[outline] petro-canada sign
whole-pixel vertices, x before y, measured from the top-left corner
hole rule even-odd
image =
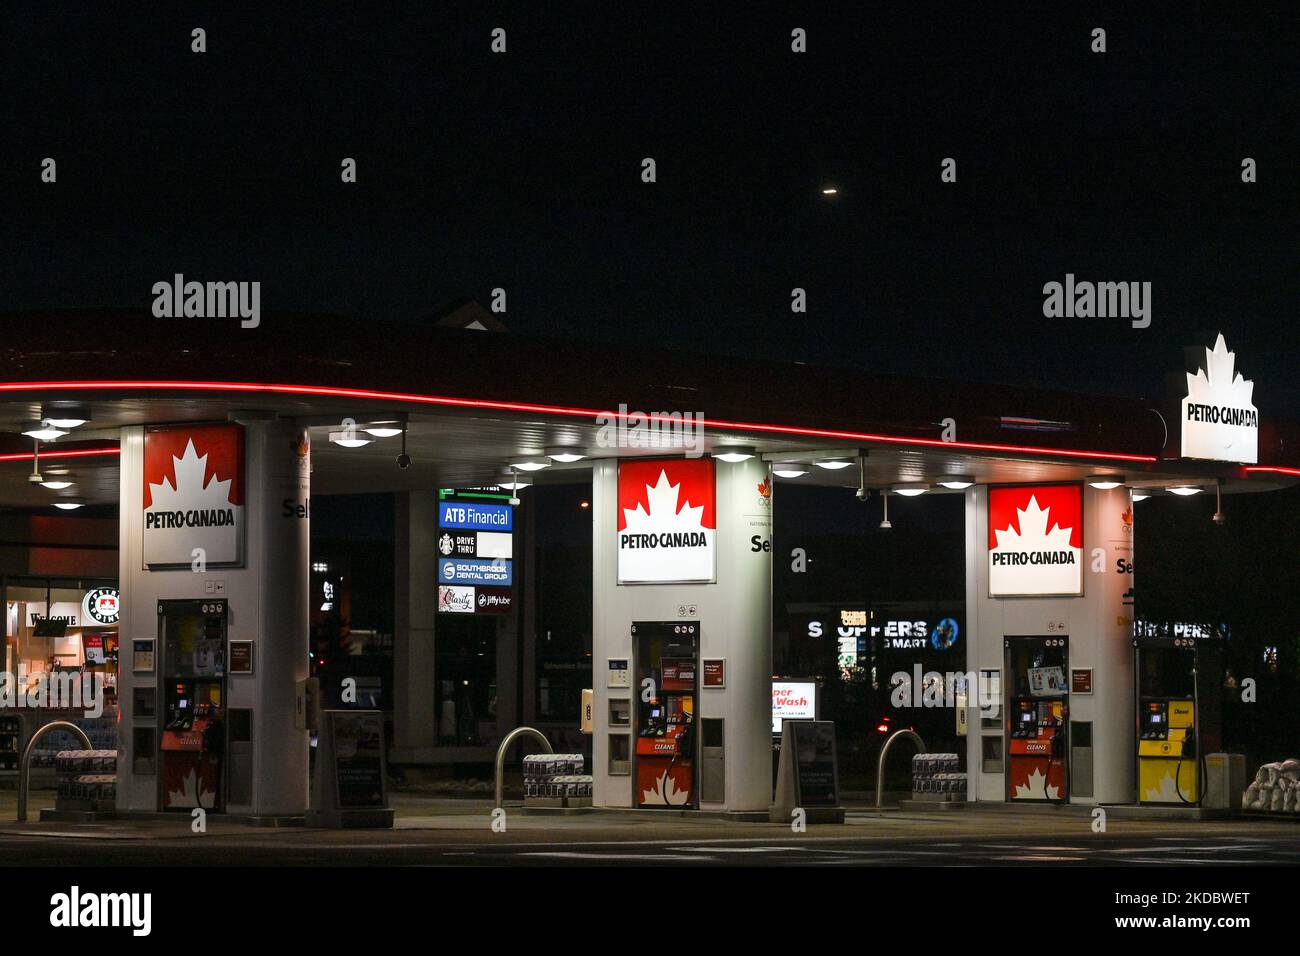
[[[1076,596],[1083,594],[1082,549],[1082,486],[1077,484],[990,487],[988,494],[989,533],[988,537],[989,597]]]
[[[656,460],[623,460],[618,465],[617,575],[619,584],[710,583],[715,580],[716,513],[714,464],[712,458]]]
[[[1180,412],[1181,457],[1247,464],[1258,462],[1258,412],[1253,403],[1253,381],[1245,379],[1235,368],[1235,354],[1227,349],[1224,336],[1219,334],[1213,349],[1204,349],[1204,361],[1196,363],[1196,372],[1186,372],[1187,394],[1181,399]]]
[[[145,430],[143,490],[143,563],[150,567],[188,567],[201,557],[207,566],[241,567],[243,560],[245,512],[244,489],[244,432],[238,424],[153,426]]]

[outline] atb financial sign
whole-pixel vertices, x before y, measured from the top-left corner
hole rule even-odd
[[[499,498],[480,492],[461,492],[445,490],[440,493],[437,543],[438,612],[450,614],[507,614],[513,608],[513,507]]]

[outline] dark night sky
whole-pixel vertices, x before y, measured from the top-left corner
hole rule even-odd
[[[515,332],[601,339],[629,352],[644,344],[936,375],[1153,395],[1187,346],[1222,328],[1265,413],[1296,416],[1300,283],[1300,18],[1295,4],[831,4],[760,17],[761,5],[623,4],[308,4],[142,5],[127,18],[109,4],[8,4],[0,28],[1,309],[150,305],[152,283],[169,278],[261,280],[263,311],[324,311],[354,315],[359,337],[373,318],[427,322],[440,302],[505,287]],[[1069,272],[1083,279],[1153,282],[1153,326],[1136,331],[1123,319],[1044,319],[1041,286]],[[342,157],[359,160],[359,184],[339,183]],[[38,182],[42,157],[58,159],[58,185]],[[509,53],[490,54],[489,30],[507,28]],[[790,314],[793,286],[808,289],[809,314]],[[1109,53],[1088,52],[1092,27],[1107,28]],[[1241,157],[1259,161],[1259,183],[1240,183]],[[808,29],[809,53],[790,53],[790,29]],[[940,159],[958,159],[958,183],[939,183]],[[208,53],[189,52],[191,27],[208,29]],[[642,157],[658,160],[658,183],[639,181]],[[819,195],[826,182],[843,191],[833,202]]]

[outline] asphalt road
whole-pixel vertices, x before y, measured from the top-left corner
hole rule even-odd
[[[505,833],[494,833],[479,814],[405,819],[392,831],[325,831],[239,827],[216,822],[207,833],[193,834],[183,825],[109,823],[89,825],[56,824],[0,825],[0,862],[7,865],[86,866],[158,865],[235,866],[556,866],[617,865],[695,867],[728,866],[1223,866],[1294,865],[1300,861],[1300,824],[1254,820],[1218,822],[1113,821],[1104,833],[1092,833],[1087,818],[1037,819],[1008,814],[881,815],[852,813],[844,826],[811,827],[803,835],[770,825],[711,821],[515,818]]]

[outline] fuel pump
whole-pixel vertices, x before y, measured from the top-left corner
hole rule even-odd
[[[163,650],[162,668],[163,704],[161,711],[159,801],[162,810],[189,810],[197,807],[219,811],[224,809],[223,767],[225,747],[225,672],[227,607],[224,600],[162,600],[158,606],[159,642]]]
[[[1222,629],[1190,624],[1152,624],[1139,621],[1134,640],[1137,708],[1136,760],[1139,803],[1198,805],[1204,795],[1204,753],[1217,751],[1221,745]]]
[[[1011,800],[1063,801],[1068,798],[1067,730],[1069,714],[1066,680],[1066,638],[1016,637],[1004,641],[1008,679],[1007,722],[1007,797]]]
[[[636,638],[638,685],[640,689],[635,754],[636,806],[695,806],[696,726],[698,624],[659,624],[651,622],[633,624],[633,633]]]

